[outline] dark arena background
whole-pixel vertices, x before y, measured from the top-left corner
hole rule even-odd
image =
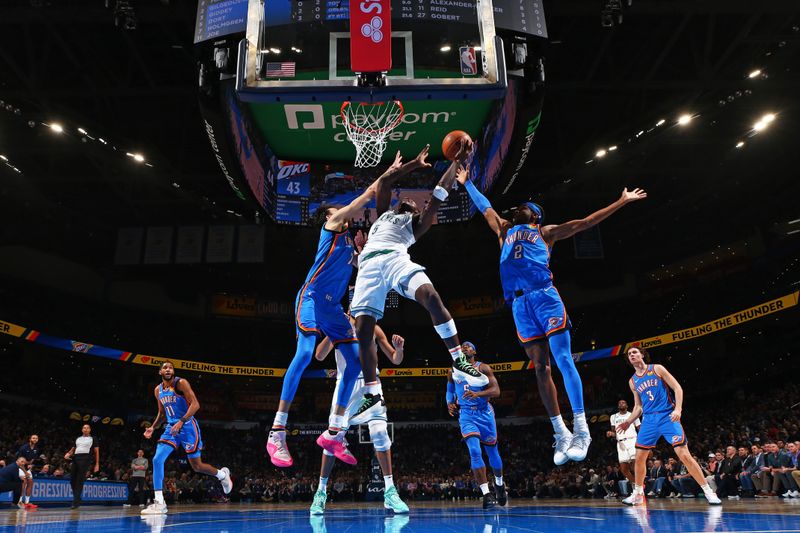
[[[792,0],[217,0],[1,0],[0,22],[0,532],[302,532],[800,531],[800,305],[800,174],[797,163],[800,120],[800,4]],[[379,384],[358,380],[345,415],[330,414],[336,382],[374,355],[368,323],[380,305],[387,340],[378,350]],[[402,230],[403,214],[382,215],[381,191],[400,213],[414,201],[432,226],[424,238],[419,220]],[[430,294],[417,273],[368,275],[366,266],[421,264],[439,296]],[[453,165],[443,155],[442,138],[457,129],[472,137]],[[388,233],[418,232],[409,260],[384,243]],[[340,360],[312,358],[314,343],[331,334]],[[372,294],[353,331],[342,310]],[[471,342],[482,364],[476,371],[459,353],[460,342]],[[378,151],[372,166],[359,162],[352,141]],[[323,444],[337,456],[332,473],[320,472]],[[620,426],[640,402],[645,412],[640,426]],[[506,268],[523,265],[500,279],[497,225]],[[378,104],[401,108],[366,121]],[[448,184],[457,168],[472,186]],[[409,169],[389,168],[398,150]],[[428,144],[427,166],[413,162]],[[484,195],[495,211],[476,208]]]

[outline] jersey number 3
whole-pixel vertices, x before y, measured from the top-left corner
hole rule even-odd
[[[654,397],[652,391],[648,390],[647,389],[646,393],[650,401],[654,401]]]
[[[523,256],[523,243],[519,243],[514,246],[513,251],[513,258],[516,259],[521,259]]]

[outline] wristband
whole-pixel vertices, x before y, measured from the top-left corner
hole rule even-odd
[[[448,198],[449,194],[447,190],[442,187],[437,185],[434,189],[433,192],[433,197],[434,197],[440,201],[444,201]]]
[[[185,423],[189,420],[184,417],[181,417],[179,420],[183,423],[185,424]]]

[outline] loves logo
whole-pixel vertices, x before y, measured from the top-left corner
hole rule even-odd
[[[143,362],[141,363],[147,364],[150,362],[151,358],[152,357],[146,356],[142,356],[141,361]]]
[[[390,376],[395,374],[395,370],[391,369],[387,369],[386,372],[386,374]]]

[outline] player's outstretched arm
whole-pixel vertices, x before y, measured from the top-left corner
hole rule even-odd
[[[404,338],[399,335],[393,335],[391,343],[388,339],[385,333],[380,326],[375,326],[375,340],[378,346],[381,350],[394,365],[398,365],[402,363],[404,356]]]
[[[642,415],[642,406],[641,399],[638,393],[635,389],[632,378],[629,381],[629,386],[634,396],[635,404],[627,419],[616,426],[617,432],[623,432]]]
[[[573,220],[562,224],[544,226],[542,229],[542,236],[547,243],[551,245],[557,241],[569,238],[577,233],[590,228],[596,225],[607,218],[626,204],[647,198],[647,194],[644,190],[639,188],[629,191],[625,188],[622,192],[618,200],[606,207],[597,211],[582,219]]]
[[[418,217],[414,221],[413,226],[415,239],[419,239],[433,224],[440,205],[447,199],[450,190],[454,184],[459,171],[464,167],[464,163],[472,150],[472,143],[468,141],[466,142],[462,140],[459,151],[449,167],[442,176],[433,191],[429,200]]]
[[[376,211],[378,216],[380,216],[389,209],[391,201],[391,193],[392,187],[396,180],[408,173],[423,168],[428,168],[432,165],[426,161],[430,145],[426,145],[418,155],[410,161],[403,164],[399,150],[397,153],[394,161],[387,171],[376,180]]]
[[[340,232],[346,223],[360,213],[363,209],[376,194],[377,185],[375,181],[370,186],[366,188],[364,192],[356,198],[349,204],[337,210],[325,223],[325,229],[331,231]]]
[[[448,369],[447,374],[447,378],[446,401],[449,413],[451,417],[455,417],[458,412],[459,407],[458,406],[456,394],[455,384],[452,377],[452,369]]]
[[[491,368],[488,364],[482,363],[479,369],[480,372],[487,376],[489,383],[485,389],[480,391],[466,390],[464,396],[466,398],[489,397],[499,397],[501,392],[500,389],[499,384]]]
[[[326,336],[317,346],[314,356],[316,360],[321,361],[325,360],[328,355],[330,354],[333,349],[333,344],[331,340]]]
[[[158,387],[157,385],[154,390],[154,394],[158,410],[156,417],[148,428],[144,431],[144,437],[149,439],[152,435],[155,429],[157,429],[161,423],[164,416],[164,408],[159,400]]]
[[[473,203],[486,220],[490,228],[497,236],[502,241],[507,230],[510,226],[510,222],[501,218],[491,205],[489,201],[476,187],[469,178],[469,174],[466,170],[459,173],[456,179],[465,188]]]
[[[682,388],[678,381],[669,373],[663,365],[655,364],[653,368],[656,374],[661,377],[665,384],[669,386],[675,393],[675,406],[670,419],[674,422],[680,421],[682,412],[683,392]]]

